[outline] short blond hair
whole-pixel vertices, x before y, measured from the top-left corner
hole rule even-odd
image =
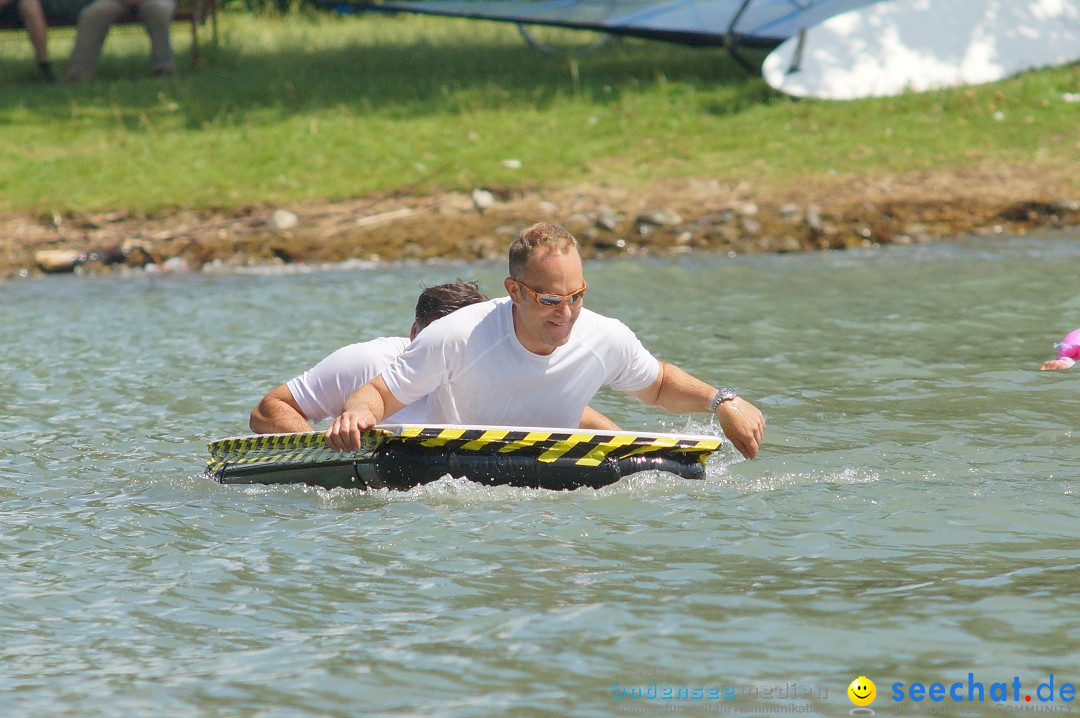
[[[511,277],[519,279],[525,272],[532,257],[542,251],[547,251],[559,254],[567,254],[571,248],[578,250],[579,246],[575,237],[565,229],[556,225],[541,222],[533,225],[521,231],[511,245],[509,251],[509,272]]]

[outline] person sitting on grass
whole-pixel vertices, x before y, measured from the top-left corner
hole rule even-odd
[[[100,54],[111,25],[128,12],[135,10],[144,26],[151,41],[151,65],[154,76],[171,76],[175,70],[175,61],[170,39],[170,25],[176,11],[176,0],[95,0],[80,11],[78,16],[76,38],[66,73],[66,80],[74,82],[90,79],[95,72]]]
[[[1063,370],[1072,367],[1076,360],[1080,359],[1080,327],[1066,334],[1060,343],[1053,345],[1060,350],[1056,359],[1046,361],[1041,365],[1040,370]]]
[[[16,4],[16,9],[25,26],[35,53],[37,64],[44,80],[51,82],[56,79],[52,69],[47,50],[47,24],[40,0],[14,0]],[[8,5],[12,0],[0,0],[0,10]]]

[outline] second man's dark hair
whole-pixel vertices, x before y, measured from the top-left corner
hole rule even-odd
[[[460,279],[456,282],[438,285],[424,289],[418,299],[415,310],[415,319],[418,330],[423,329],[431,323],[456,311],[461,308],[490,299],[486,295],[479,291],[478,283],[474,281],[465,281]]]

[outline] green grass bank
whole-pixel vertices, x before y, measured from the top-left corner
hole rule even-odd
[[[892,99],[839,103],[796,101],[771,91],[759,76],[746,73],[722,49],[695,49],[642,41],[622,41],[575,62],[544,55],[526,47],[512,25],[400,16],[299,14],[278,18],[226,12],[222,18],[222,47],[204,68],[165,79],[149,77],[147,40],[137,27],[110,36],[98,77],[87,85],[40,85],[24,38],[6,32],[0,47],[0,132],[6,156],[0,166],[0,211],[54,212],[129,209],[150,213],[172,208],[234,209],[254,205],[345,199],[407,187],[414,192],[470,189],[477,186],[541,187],[583,182],[641,185],[670,176],[787,183],[807,178],[938,170],[984,163],[1040,165],[1055,171],[1080,167],[1080,103],[1065,101],[1080,89],[1077,67],[1039,71],[993,85]],[[61,66],[72,44],[71,30],[54,32],[50,48]],[[178,28],[173,37],[184,59],[189,38]]]

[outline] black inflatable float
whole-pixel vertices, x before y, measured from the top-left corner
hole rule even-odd
[[[404,490],[448,476],[463,477],[484,484],[563,490],[607,486],[632,473],[651,470],[666,471],[688,479],[704,479],[706,458],[723,443],[720,437],[656,433],[569,431],[560,429],[454,426],[382,425],[365,433],[363,449],[355,453],[338,453],[327,447],[320,432],[232,437],[211,442],[206,474],[225,484],[307,484],[329,488],[387,488]]]

